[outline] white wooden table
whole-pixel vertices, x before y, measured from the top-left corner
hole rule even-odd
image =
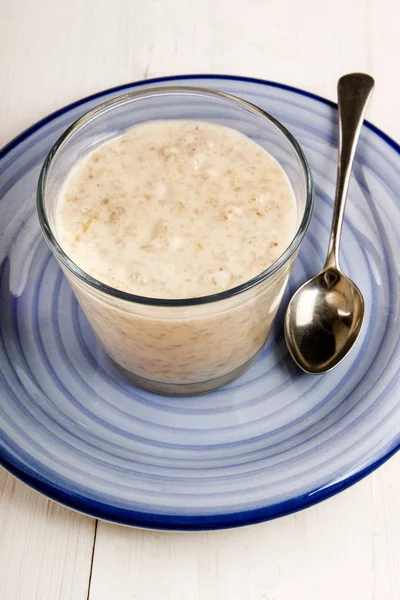
[[[33,122],[65,104],[104,88],[157,75],[203,72],[243,74],[289,83],[334,99],[338,75],[354,70],[365,70],[375,76],[377,87],[368,117],[396,139],[400,139],[399,99],[400,83],[399,10],[397,0],[183,0],[0,0],[0,146]],[[372,475],[340,495],[300,513],[260,525],[224,532],[193,534],[171,534],[140,531],[102,523],[70,511],[45,499],[0,469],[0,600],[243,600],[400,600],[400,453]]]

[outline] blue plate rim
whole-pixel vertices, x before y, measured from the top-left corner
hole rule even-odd
[[[5,450],[0,456],[0,464],[8,471],[24,483],[49,498],[76,511],[98,519],[146,529],[193,531],[201,531],[231,528],[259,523],[290,514],[314,505],[335,495],[353,485],[374,471],[400,450],[400,441],[376,461],[340,481],[292,499],[265,507],[240,512],[205,515],[175,515],[155,514],[117,508],[71,493],[39,478],[32,473],[29,468],[21,469]],[[120,85],[92,94],[71,103],[51,113],[24,130],[4,146],[0,151],[0,160],[30,136],[56,118],[89,101],[99,99],[106,95],[144,85],[184,80],[208,79],[247,82],[288,91],[304,96],[331,107],[337,108],[337,104],[321,96],[290,85],[262,79],[237,75],[215,74],[181,74],[147,79]],[[365,121],[364,125],[391,147],[400,157],[400,145],[389,136],[369,121]]]
[[[19,134],[13,138],[0,149],[0,160],[4,158],[12,149],[28,137],[47,124],[51,122],[56,118],[81,105],[92,100],[99,99],[111,93],[118,92],[148,84],[154,84],[172,81],[206,79],[238,81],[258,84],[274,88],[286,90],[315,100],[326,105],[337,109],[337,103],[311,92],[286,84],[264,79],[237,75],[217,74],[206,74],[184,74],[163,76],[141,80],[112,87],[81,98],[60,108],[34,123]],[[364,120],[363,126],[365,126],[381,138],[400,155],[400,144],[376,126],[367,120]]]

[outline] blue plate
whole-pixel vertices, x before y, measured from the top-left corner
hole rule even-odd
[[[189,76],[158,79],[116,88],[74,103],[36,124],[5,147],[0,155],[0,461],[6,468],[35,489],[72,508],[111,521],[150,528],[199,530],[236,526],[273,518],[311,505],[351,485],[381,464],[400,447],[399,257],[400,245],[400,147],[369,123],[364,126],[356,158],[343,233],[342,266],[363,292],[367,312],[361,336],[350,356],[332,372],[321,377],[306,376],[291,363],[283,338],[282,317],[290,294],[321,267],[327,244],[336,171],[336,107],[332,103],[297,89],[260,80],[220,76]],[[310,162],[316,185],[316,210],[268,345],[255,366],[233,384],[202,397],[185,398],[163,397],[138,389],[119,375],[98,345],[61,272],[41,236],[35,210],[35,189],[42,160],[61,132],[88,109],[123,92],[155,85],[195,85],[227,91],[255,103],[282,121],[300,141]]]

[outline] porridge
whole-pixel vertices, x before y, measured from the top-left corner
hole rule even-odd
[[[183,300],[222,292],[238,286],[259,274],[279,258],[293,238],[297,223],[294,194],[284,170],[261,146],[234,129],[202,121],[175,120],[150,122],[133,127],[121,136],[107,141],[81,159],[69,175],[58,198],[56,223],[57,237],[66,254],[89,275],[113,288],[148,298]],[[223,300],[195,306],[152,306],[103,295],[78,280],[69,279],[86,314],[109,355],[119,365],[131,373],[148,380],[173,383],[195,383],[222,376],[238,368],[254,356],[265,342],[291,268],[291,260],[283,269],[255,288]]]

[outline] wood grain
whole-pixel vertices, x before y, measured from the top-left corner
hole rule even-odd
[[[229,5],[223,0],[198,0],[189,3],[185,0],[115,0],[111,6],[108,0],[60,0],[56,3],[51,0],[0,0],[0,123],[0,144],[4,143],[34,121],[67,103],[104,88],[151,76],[182,73],[205,72],[233,73],[266,78],[298,86],[335,99],[336,79],[342,74],[354,70],[366,70],[376,77],[377,87],[369,113],[370,119],[400,138],[400,123],[397,117],[398,98],[393,89],[397,84],[396,71],[400,58],[400,49],[398,39],[397,0],[340,0],[325,2],[318,0],[245,0],[230,0]]]
[[[95,521],[58,505],[35,492],[0,468],[0,600],[33,600],[84,599],[87,595],[93,545]]]
[[[394,458],[378,471],[352,488],[325,502],[299,513],[263,524],[235,530],[196,534],[172,534],[141,531],[100,523],[96,543],[90,600],[103,600],[114,597],[120,600],[151,600],[159,598],[166,600],[242,600],[246,598],[262,600],[378,600],[397,600],[400,596],[400,578],[398,573],[400,530],[399,510],[400,506],[399,456]]]
[[[400,122],[398,115],[400,45],[398,35],[397,0],[301,0],[193,0],[116,0],[112,3],[107,0],[0,0],[0,146],[38,119],[69,102],[99,90],[146,77],[182,73],[205,72],[241,74],[284,82],[335,99],[336,80],[342,73],[363,69],[375,76],[377,85],[368,118],[400,140]],[[166,534],[136,531],[102,523],[98,526],[89,600],[169,600],[233,600],[247,598],[263,600],[396,600],[400,599],[400,456],[395,457],[370,477],[339,496],[306,511],[276,521],[236,531],[192,535]],[[95,522],[45,500],[0,469],[0,600],[87,600]]]

